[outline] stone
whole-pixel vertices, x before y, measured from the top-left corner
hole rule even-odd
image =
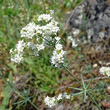
[[[86,33],[86,35],[84,35],[86,40],[90,42],[97,42],[101,40],[105,40],[105,38],[109,38],[110,36],[110,3],[108,3],[108,0],[83,0],[83,2],[76,8],[72,14],[72,15],[69,21],[69,25],[73,28],[71,33],[75,33],[75,29],[76,31],[79,30],[81,32],[85,31]],[[73,34],[73,37],[75,37],[78,36]]]

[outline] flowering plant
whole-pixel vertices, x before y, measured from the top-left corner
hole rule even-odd
[[[12,48],[10,51],[11,57],[11,61],[12,61],[19,64],[19,63],[23,61],[24,50],[25,51],[27,49],[31,49],[33,51],[33,55],[35,56],[39,56],[39,55],[41,51],[42,50],[43,50],[47,47],[55,47],[55,50],[54,48],[53,53],[50,59],[51,64],[54,65],[56,66],[54,67],[59,67],[64,63],[64,59],[65,51],[64,52],[63,47],[61,43],[60,44],[60,39],[57,35],[58,31],[60,30],[58,26],[58,24],[54,19],[52,16],[53,12],[51,9],[50,14],[42,14],[38,16],[35,16],[34,21],[26,25],[23,29],[22,27],[21,34],[21,39],[16,45],[15,49]]]
[[[82,87],[80,88],[76,88],[70,87],[73,89],[75,89],[81,92],[74,94],[72,94],[73,96],[83,94],[84,96],[84,101],[86,101],[86,95],[88,95],[91,99],[97,106],[99,110],[101,110],[101,109],[95,100],[90,96],[89,91],[92,89],[88,89],[91,82],[91,81],[86,85],[83,79],[83,77],[81,74],[81,81],[75,77],[73,73],[68,69],[68,65],[66,64],[65,57],[66,53],[63,49],[63,45],[61,44],[61,40],[59,36],[58,38],[58,33],[60,29],[58,25],[58,21],[57,23],[53,17],[53,13],[55,13],[51,10],[49,14],[43,14],[34,17],[33,21],[28,24],[23,28],[22,27],[21,34],[21,39],[16,45],[14,49],[13,47],[10,51],[11,57],[11,61],[12,61],[18,64],[23,61],[24,56],[25,52],[25,50],[30,49],[32,52],[34,56],[40,56],[40,55],[45,48],[51,48],[53,49],[53,53],[51,53],[50,61],[51,65],[60,68],[58,67],[63,67],[79,84]],[[65,94],[59,94],[58,97],[49,97],[47,96],[44,100],[45,104],[51,107],[55,106],[55,105],[59,100],[63,100],[64,98],[69,100],[72,97],[69,95]],[[106,74],[109,76],[110,69],[108,67],[107,70],[105,68],[101,68],[100,70],[101,74]],[[72,47],[77,47],[77,45],[73,38],[69,38],[73,43]]]

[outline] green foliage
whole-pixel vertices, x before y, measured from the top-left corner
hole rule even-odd
[[[12,88],[11,89],[12,78],[12,74],[9,74],[8,80],[6,85],[3,89],[3,94],[4,96],[2,104],[0,107],[0,110],[6,110],[7,105],[8,106],[11,92]]]
[[[21,70],[27,71],[26,70],[28,69],[31,73],[31,74],[35,75],[34,82],[34,83],[36,87],[37,88],[38,88],[43,92],[49,93],[53,94],[51,93],[55,92],[56,88],[60,87],[59,86],[59,77],[61,73],[60,70],[52,66],[49,61],[51,59],[49,59],[51,54],[51,50],[49,48],[50,52],[48,52],[48,49],[44,51],[40,54],[40,57],[33,58],[33,57],[28,58],[26,57],[24,61],[26,63],[26,67]]]
[[[103,91],[105,87],[105,82],[101,81],[98,83],[98,85],[97,89],[100,91]]]
[[[83,0],[65,0],[65,7],[74,8]]]
[[[3,14],[6,15],[11,16],[9,17],[13,16],[16,16],[19,12],[19,10],[11,8],[7,8],[5,9]]]
[[[79,60],[82,61],[84,60],[84,55],[79,55]]]
[[[18,96],[21,96],[22,100],[18,101],[12,104],[15,105],[17,106],[15,107],[19,110],[22,106],[23,107],[27,105],[30,100],[31,102],[31,100],[34,96],[34,95],[30,97],[29,94],[30,96],[30,90],[28,89],[29,90],[23,89],[22,95],[20,92],[16,92],[20,95]]]
[[[87,85],[86,85],[83,79],[83,75],[81,75],[82,86],[81,90],[80,88],[76,88],[70,87],[73,89],[80,91],[80,92],[73,94],[71,95],[75,96],[83,94],[84,96],[84,102],[86,102],[87,93],[90,91],[92,91],[92,89],[89,89],[90,84],[92,80],[91,79]]]
[[[108,96],[105,90],[99,91],[101,90],[95,90],[91,92],[90,93],[94,99],[98,102],[104,101],[106,99],[107,101],[108,97]]]
[[[15,74],[17,72],[16,65],[15,66],[12,62],[11,64],[7,64],[9,68],[11,68]]]
[[[85,71],[82,73],[89,74],[91,71],[92,67],[91,63],[90,65],[86,65],[85,67]]]
[[[65,7],[74,8],[83,0],[64,0],[65,2]]]

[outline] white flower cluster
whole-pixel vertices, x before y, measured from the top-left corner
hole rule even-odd
[[[51,97],[53,98],[47,96],[44,100],[45,104],[49,107],[51,108],[52,107],[56,105],[56,101],[55,97]]]
[[[53,55],[51,57],[51,64],[54,65],[56,66],[54,67],[60,67],[62,63],[63,64],[64,63],[64,59],[65,51],[63,50],[63,46],[61,45],[59,40],[61,40],[57,37],[54,39],[56,39],[56,43],[54,51],[53,50]]]
[[[65,99],[70,99],[71,97],[70,93],[69,95],[65,92],[63,96]]]
[[[57,104],[59,100],[60,101],[64,99],[70,100],[69,99],[72,97],[66,93],[63,94],[60,94],[56,97],[51,97],[47,96],[44,100],[45,104],[46,105],[51,108],[52,107],[56,105],[56,102]]]
[[[35,32],[36,28],[36,24],[33,22],[30,23],[26,26],[23,28],[22,27],[21,33],[21,37],[26,37],[24,38],[32,39],[32,38],[36,33]]]
[[[110,74],[110,67],[101,67],[99,71],[101,73],[99,74],[107,75],[109,78]]]
[[[38,21],[43,21],[43,20],[47,22],[51,20],[52,18],[50,14],[42,14],[38,17]]]
[[[15,49],[11,49],[10,51],[11,57],[11,61],[15,62],[16,63],[21,63],[19,62],[23,61],[23,55],[24,47],[28,49],[32,49],[35,56],[39,56],[39,51],[44,50],[42,49],[46,49],[44,48],[51,45],[48,44],[51,43],[56,44],[55,49],[53,53],[54,57],[52,57],[52,64],[59,65],[55,63],[63,63],[63,56],[65,52],[62,50],[62,46],[63,45],[59,44],[60,38],[58,37],[56,37],[59,30],[60,30],[58,26],[58,24],[54,19],[52,16],[53,12],[51,9],[50,14],[42,14],[39,16],[38,16],[36,21],[38,21],[36,22],[43,21],[39,23],[41,24],[37,24],[33,22],[30,23],[23,28],[22,27],[21,34],[21,38],[26,40],[22,40],[17,43],[19,44],[17,44]],[[43,25],[43,22],[47,22],[45,23]]]
[[[19,44],[16,44],[16,48],[15,49],[11,49],[10,51],[11,57],[11,61],[12,61],[19,64],[23,59],[23,51],[26,45],[26,43],[22,40],[17,43]]]
[[[23,28],[22,27],[21,34],[22,39],[24,37],[30,39],[32,39],[34,36],[37,40],[38,36],[41,38],[42,37],[43,38],[44,37],[48,37],[46,36],[51,37],[51,35],[56,35],[57,33],[60,29],[59,30],[58,23],[53,19],[51,19],[50,22],[45,25],[39,26],[41,25],[37,25],[33,22],[29,23],[28,25]],[[43,15],[41,14],[38,18]],[[44,13],[43,16],[45,15]]]
[[[68,41],[72,43],[72,46],[73,48],[78,46],[78,45],[74,39],[73,40],[72,36],[68,36]]]

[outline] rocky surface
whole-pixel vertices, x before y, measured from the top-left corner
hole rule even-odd
[[[83,0],[83,2],[78,6],[77,7],[71,14],[72,14],[72,15],[69,21],[69,24],[72,28],[72,36],[75,37],[79,35],[80,37],[80,33],[83,32],[83,36],[81,37],[84,42],[85,40],[91,42],[98,42],[100,40],[104,39],[104,40],[110,37],[110,0]]]

